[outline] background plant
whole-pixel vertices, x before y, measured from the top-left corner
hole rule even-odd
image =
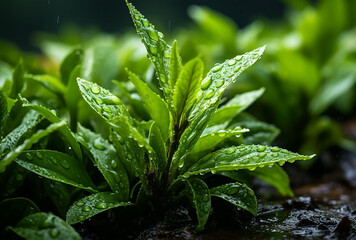
[[[256,200],[252,189],[246,185],[246,176],[256,176],[272,184],[284,195],[292,195],[286,173],[274,163],[282,164],[286,161],[305,160],[310,158],[273,147],[251,144],[265,144],[271,142],[279,132],[276,128],[241,112],[263,93],[263,88],[236,96],[219,107],[224,89],[243,71],[255,62],[264,51],[264,47],[235,57],[213,67],[204,78],[203,63],[198,56],[183,65],[175,41],[171,47],[163,40],[163,35],[154,28],[132,5],[128,5],[139,35],[142,39],[155,69],[155,75],[145,61],[139,71],[147,78],[144,82],[135,74],[127,70],[131,83],[116,80],[118,96],[99,86],[113,86],[109,81],[112,76],[120,76],[117,67],[115,44],[109,39],[95,40],[83,48],[75,48],[69,51],[68,55],[61,58],[60,75],[42,74],[52,71],[35,65],[33,74],[26,74],[22,62],[17,65],[10,79],[3,78],[1,101],[3,133],[1,157],[2,183],[14,181],[14,186],[6,185],[3,197],[8,196],[24,183],[25,177],[37,179],[30,171],[49,179],[38,183],[57,208],[59,213],[71,224],[82,221],[104,211],[121,206],[147,205],[155,210],[163,204],[167,206],[176,204],[186,197],[191,200],[197,214],[198,230],[202,230],[209,215],[212,196],[221,198],[256,215],[257,209]],[[13,229],[16,233],[30,239],[43,229],[43,236],[63,237],[62,231],[77,237],[72,229],[52,215],[43,213],[31,215],[18,223]],[[216,174],[226,176],[228,183],[222,185],[206,184]],[[29,199],[22,199],[30,209],[25,215],[37,212],[38,208]],[[2,202],[2,207],[19,204],[17,199],[7,199]],[[77,80],[77,76],[91,80]],[[81,100],[80,91],[85,101]],[[31,198],[36,194],[30,193]]]

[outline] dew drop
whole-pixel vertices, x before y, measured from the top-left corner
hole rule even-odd
[[[103,100],[100,98],[95,98],[95,102],[100,105],[101,104],[103,103]]]
[[[222,64],[220,65],[218,65],[211,69],[212,72],[217,72],[221,70],[223,66]]]
[[[235,187],[231,187],[230,189],[229,187],[228,194],[232,195],[237,193],[238,191],[239,190]]]
[[[138,20],[141,18],[137,15],[135,15],[135,19]]]
[[[211,169],[211,173],[214,174],[216,174],[217,170],[216,172],[216,169]]]
[[[220,79],[221,78],[221,74],[218,74],[216,77],[216,79]]]
[[[209,212],[209,208],[205,206],[204,208],[203,206],[203,210],[206,214],[207,213]]]
[[[204,79],[201,84],[201,89],[204,90],[206,89],[211,85],[212,81],[211,77],[207,76],[209,77],[204,78]]]
[[[111,163],[112,168],[115,168],[113,169],[117,168],[117,162],[114,160],[112,160]]]
[[[158,51],[156,47],[152,46],[149,47],[151,53],[155,55],[159,52]]]
[[[111,113],[112,112],[110,107],[106,106],[103,106],[103,111],[109,113]]]
[[[268,154],[264,153],[258,153],[258,157],[262,158],[266,156]]]
[[[57,164],[58,163],[56,159],[55,158],[51,156],[50,159],[51,162],[55,164]]]
[[[219,137],[223,137],[226,136],[226,132],[224,130],[220,130],[219,132],[218,130],[218,135]]]
[[[262,152],[265,151],[266,147],[264,146],[259,146],[257,150],[258,152]]]
[[[168,51],[164,53],[164,57],[168,59],[170,58],[170,53]]]
[[[216,83],[216,87],[218,87],[218,88],[222,86],[224,84],[224,80],[220,80]]]
[[[225,152],[227,154],[231,154],[235,152],[235,148],[233,147],[228,148]]]
[[[91,91],[95,94],[101,93],[100,92],[100,88],[97,86],[95,85],[91,87]]]
[[[279,154],[277,153],[272,153],[272,157],[278,157]]]
[[[96,149],[100,150],[104,150],[105,148],[106,147],[102,144],[101,139],[97,138],[94,142],[93,145]]]
[[[164,34],[162,32],[158,32],[158,35],[161,39],[164,38]]]
[[[84,205],[85,204],[81,201],[78,202],[77,203],[76,201],[75,206],[79,207],[83,207]]]
[[[159,37],[156,31],[149,30],[148,33],[151,38],[152,39],[156,41],[160,40],[159,39]]]
[[[108,207],[107,203],[101,202],[103,203],[99,203],[94,206],[99,209],[104,209],[108,208]]]
[[[28,160],[32,160],[33,158],[33,157],[30,153],[26,153],[26,157]]]
[[[282,160],[277,163],[281,166],[285,163],[285,162],[286,161]]]
[[[143,20],[143,24],[145,27],[149,27],[149,23],[147,19],[143,19],[142,22]]]
[[[104,89],[103,88],[103,93],[106,94],[110,93],[107,91],[109,90]]]
[[[85,212],[89,212],[91,209],[91,207],[87,206],[85,206],[81,209]]]
[[[68,167],[70,167],[68,162],[64,160],[58,162],[60,163],[60,164],[63,168],[68,169],[70,168]]]
[[[161,76],[160,74],[160,78],[161,82],[165,83],[167,80],[165,75],[164,77],[163,73]]]
[[[183,168],[184,164],[184,161],[180,161],[179,164],[179,168]]]
[[[284,149],[280,152],[288,154],[289,152],[290,151]]]
[[[242,66],[237,66],[234,70],[235,73],[239,71],[241,67]]]
[[[254,191],[250,189],[249,188],[248,193],[250,196],[254,196]]]
[[[49,233],[52,238],[57,238],[59,236],[60,232],[57,228],[54,228],[50,230]]]
[[[120,104],[121,102],[122,101],[118,98],[112,95],[113,96],[109,96],[102,98],[105,104],[112,105]]]
[[[242,58],[242,56],[240,55],[238,56],[236,56],[235,59],[236,61],[240,61]]]
[[[236,60],[234,59],[230,59],[232,60],[228,60],[228,65],[231,66],[235,64],[236,64]]]
[[[279,152],[280,150],[280,148],[278,147],[272,147],[271,150],[273,152]]]
[[[208,90],[204,96],[204,99],[211,99],[215,94],[215,92],[211,90],[209,90],[209,92]]]

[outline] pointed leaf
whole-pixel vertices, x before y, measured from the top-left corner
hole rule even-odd
[[[120,195],[114,193],[104,192],[100,192],[83,198],[75,202],[69,209],[67,213],[66,220],[67,223],[72,224],[80,222],[102,212],[107,211],[107,210],[121,206],[129,206],[134,204],[128,202],[123,202]]]
[[[0,156],[4,156],[7,152],[16,147],[24,138],[29,137],[32,132],[37,124],[41,122],[42,119],[40,115],[36,112],[32,110],[31,110],[24,116],[23,120],[19,126],[10,132],[7,136],[3,138],[0,144]]]
[[[197,231],[202,231],[208,219],[210,213],[211,205],[211,199],[209,190],[208,186],[201,180],[196,178],[189,180],[185,181],[187,184],[192,193],[193,201],[194,206],[196,210],[196,214],[198,219],[198,224]]]
[[[8,153],[4,158],[0,160],[0,173],[5,171],[6,167],[10,164],[11,164],[13,160],[21,154],[24,150],[28,149],[34,144],[44,137],[57,130],[64,126],[65,124],[64,122],[60,122],[51,125],[44,130],[39,130],[29,138],[27,139],[20,145]]]
[[[127,109],[123,104],[121,100],[107,90],[94,83],[78,78],[77,80],[79,88],[84,99],[89,105],[93,109],[101,116],[109,122],[111,122],[114,117],[122,115],[129,117],[129,114]]]
[[[50,213],[45,213],[41,212],[30,215],[21,220],[15,227],[11,227],[10,229],[20,236],[28,240],[80,240],[82,239],[78,233],[71,226],[61,219],[54,215]]]
[[[293,192],[290,187],[290,183],[289,178],[286,172],[281,167],[277,165],[273,165],[272,167],[269,166],[261,168],[257,168],[256,170],[251,172],[250,174],[268,183],[277,189],[281,195],[286,196],[292,197],[294,196]]]
[[[175,117],[177,122],[179,125],[187,119],[190,110],[196,99],[197,94],[199,90],[201,81],[203,74],[203,68],[204,66],[202,60],[199,58],[194,58],[184,65],[180,73],[174,89],[173,100],[173,107],[176,111]]]
[[[217,109],[212,118],[210,121],[209,125],[212,125],[221,124],[229,120],[230,120],[239,113],[243,111],[247,108],[257,99],[263,94],[265,88],[261,88],[261,89],[237,95],[233,98],[227,103],[221,107]]]
[[[263,167],[268,165],[272,165],[276,163],[283,165],[286,161],[290,162],[294,162],[296,160],[308,160],[315,156],[314,155],[308,156],[301,155],[294,153],[288,151],[277,147],[273,147],[260,145],[240,145],[222,149],[207,155],[191,167],[184,175],[184,177],[189,177],[193,175],[202,174],[209,172],[225,171],[229,170],[246,169],[253,170],[259,167]]]
[[[79,125],[78,129],[77,138],[84,147],[92,154],[95,164],[102,174],[108,183],[110,187],[113,191],[119,195],[121,200],[127,200],[129,196],[129,183],[126,171],[125,169],[119,160],[116,152],[113,146],[106,140],[98,134],[96,134],[85,128]]]
[[[39,83],[46,88],[55,93],[60,94],[64,94],[66,90],[66,88],[60,80],[56,77],[49,75],[39,75],[25,74],[25,78],[30,84],[31,82],[30,81],[38,82]]]
[[[155,168],[156,168],[158,173],[163,173],[167,161],[166,156],[166,152],[165,145],[160,132],[155,122],[153,122],[150,129],[149,136],[149,143],[152,147],[156,153],[156,157],[154,161]]]
[[[31,150],[23,153],[16,159],[16,163],[20,165],[26,169],[46,178],[64,183],[93,192],[96,192],[95,187],[90,178],[83,165],[77,160],[66,154],[59,152],[47,150]]]
[[[24,77],[24,68],[22,58],[17,64],[13,72],[12,79],[12,85],[11,92],[9,95],[10,98],[16,98],[17,95],[20,94],[23,88],[25,82]]]
[[[232,130],[220,130],[216,132],[214,132],[201,136],[196,144],[192,150],[191,150],[189,158],[192,159],[198,160],[198,159],[206,154],[211,151],[221,143],[233,137],[236,138],[240,138],[242,142],[242,133],[248,132],[250,130],[246,129],[243,129],[239,127],[236,128]]]
[[[228,60],[221,64],[216,65],[213,69],[211,69],[206,78],[202,82],[197,98],[196,102],[193,107],[188,120],[190,123],[187,129],[185,130],[180,139],[180,144],[173,158],[172,164],[172,170],[170,176],[171,181],[174,177],[179,164],[181,167],[188,152],[192,149],[212,117],[219,104],[222,94],[231,82],[232,83],[237,76],[257,61],[264,51],[265,47],[262,47],[247,53],[241,56],[238,56],[233,59]]]
[[[72,71],[70,74],[69,79],[67,84],[67,88],[65,93],[64,96],[65,101],[70,113],[70,128],[74,131],[76,130],[78,113],[78,105],[81,99],[81,96],[77,82],[77,78],[81,76],[81,72],[82,70],[81,65],[77,65]]]
[[[230,183],[226,184],[210,189],[210,193],[212,197],[213,196],[221,198],[231,203],[239,208],[245,209],[246,210],[250,212],[254,215],[256,216],[257,214],[257,202],[256,197],[252,189],[251,189],[244,184],[243,184],[237,182],[233,183]]]
[[[33,104],[27,103],[29,102],[25,99],[21,99],[24,101],[23,107],[35,110],[37,112],[47,119],[48,120],[53,123],[59,123],[63,121],[60,118],[56,116],[56,113],[53,109],[52,111],[45,107],[40,105]],[[80,159],[82,159],[82,155],[80,147],[74,136],[72,132],[66,124],[64,124],[59,130],[65,139],[74,152],[76,156]]]
[[[168,104],[170,104],[172,96],[172,89],[169,83],[170,60],[169,59],[171,48],[163,39],[163,34],[155,29],[155,27],[130,3],[126,1],[136,29],[138,34],[142,40],[146,48],[148,53],[148,57],[150,58],[154,65],[159,79],[160,85],[163,89],[164,96]]]
[[[169,136],[170,130],[169,132],[170,122],[170,114],[167,105],[162,98],[151,90],[148,85],[141,80],[133,73],[128,70],[126,70],[128,74],[130,79],[135,86],[138,92],[142,99],[145,103],[152,118],[157,124],[162,134],[162,138],[166,141]]]
[[[174,89],[175,86],[179,76],[182,66],[181,58],[179,54],[177,45],[177,41],[175,40],[172,45],[172,47],[170,53],[170,65],[169,78],[169,82],[171,89]]]
[[[74,68],[78,65],[82,63],[84,52],[81,48],[77,48],[73,50],[65,57],[60,66],[60,69],[61,79],[64,84],[66,84],[69,82],[70,76]]]
[[[149,157],[150,160],[153,160],[156,156],[155,152],[151,146],[149,144],[147,140],[129,121],[127,117],[123,116],[118,116],[113,119],[113,124],[111,124],[111,125],[115,131],[116,131],[122,136],[126,139],[132,139],[137,142],[137,143],[140,148],[144,148],[147,150]]]
[[[37,205],[29,199],[21,197],[17,197],[19,198],[9,198],[4,200],[0,202],[0,213],[1,211],[0,220],[0,232],[3,232],[7,226],[15,226],[22,218],[40,211]]]

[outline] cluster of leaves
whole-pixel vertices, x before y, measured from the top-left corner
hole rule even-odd
[[[229,56],[232,52],[242,52],[249,51],[262,44],[266,44],[270,47],[263,60],[263,64],[256,66],[255,71],[248,72],[238,83],[230,87],[227,95],[230,99],[237,93],[244,92],[262,85],[266,87],[266,93],[254,107],[254,111],[259,117],[275,124],[282,130],[281,139],[283,143],[306,154],[314,152],[319,153],[333,146],[337,145],[347,149],[354,149],[355,144],[351,142],[343,135],[338,123],[351,118],[355,115],[356,92],[355,47],[356,36],[355,31],[356,22],[354,14],[356,7],[355,0],[342,0],[336,2],[332,0],[308,1],[286,0],[291,9],[283,21],[271,22],[267,20],[257,21],[241,29],[229,18],[208,8],[195,6],[191,7],[189,13],[196,24],[191,30],[184,30],[176,36],[182,46],[182,57],[190,57],[199,52],[205,56],[205,61],[209,64]],[[283,104],[280,103],[283,98]]]
[[[257,201],[250,184],[251,177],[257,177],[271,184],[283,195],[292,195],[287,174],[279,165],[297,160],[307,160],[312,158],[267,145],[278,135],[279,130],[273,126],[260,121],[243,111],[264,93],[264,88],[237,95],[227,101],[222,99],[224,91],[245,70],[255,63],[263,54],[265,47],[258,48],[215,65],[211,70],[205,73],[203,62],[198,56],[183,64],[176,41],[170,46],[164,41],[164,37],[131,3],[127,4],[138,34],[143,42],[153,68],[144,61],[138,75],[125,68],[130,81],[114,81],[117,91],[117,95],[106,89],[113,86],[109,81],[113,78],[124,78],[118,59],[125,59],[123,52],[117,49],[115,42],[99,39],[86,46],[71,49],[66,56],[57,57],[60,51],[53,51],[53,46],[46,44],[47,52],[54,52],[54,59],[62,59],[57,75],[49,63],[27,66],[27,60],[19,62],[11,73],[9,64],[1,61],[0,120],[1,143],[0,148],[0,194],[1,228],[7,226],[18,235],[28,239],[81,239],[69,224],[75,224],[102,212],[125,206],[147,208],[159,212],[188,198],[197,216],[197,231],[202,230],[208,219],[211,207],[211,197],[221,198],[237,207],[257,214]],[[50,198],[59,215],[65,216],[66,222],[49,213],[40,212],[39,208],[28,198],[11,198],[35,181],[37,190],[26,194],[33,200],[41,202],[38,192],[46,199]],[[225,177],[225,182],[209,181],[217,175]],[[146,76],[146,81],[142,80],[139,75]],[[8,223],[6,215],[13,217]],[[24,69],[30,69],[32,73],[26,73]],[[126,64],[133,68],[136,64]]]

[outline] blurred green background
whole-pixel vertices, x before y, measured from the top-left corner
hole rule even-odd
[[[33,49],[34,44],[30,41],[34,33],[39,31],[44,32],[57,33],[60,29],[69,24],[73,24],[85,28],[96,27],[102,31],[109,32],[121,32],[128,29],[132,29],[132,24],[124,0],[109,0],[105,1],[91,0],[28,0],[0,0],[0,24],[1,28],[0,39],[4,39],[12,42],[24,49]],[[241,0],[168,0],[164,1],[160,0],[138,0],[132,1],[138,9],[140,9],[156,24],[158,28],[167,33],[171,30],[191,22],[187,12],[190,5],[204,5],[224,14],[233,19],[240,26],[244,26],[257,18],[264,17],[271,19],[280,19],[282,16],[286,7],[281,0],[251,0],[249,1]]]

